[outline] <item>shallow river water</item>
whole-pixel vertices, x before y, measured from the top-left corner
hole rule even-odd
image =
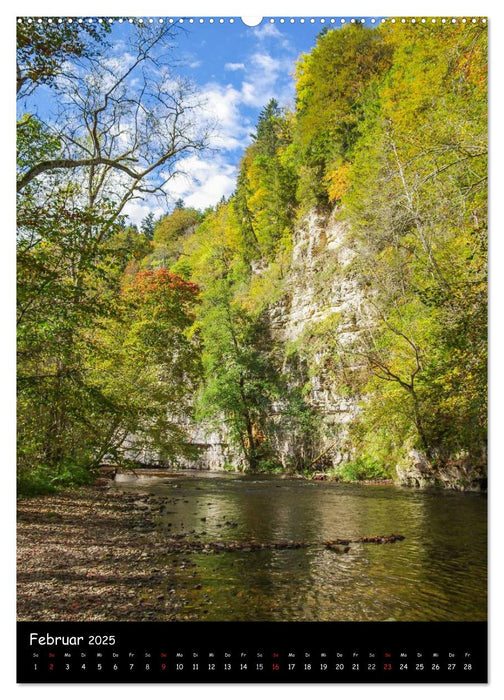
[[[202,620],[486,620],[486,496],[442,491],[419,491],[390,486],[350,485],[279,478],[266,476],[205,473],[197,473],[168,476],[125,477],[113,487],[124,491],[167,496],[166,510],[155,517],[157,526],[168,538],[181,533],[199,541],[277,542],[283,540],[305,541],[313,545],[303,549],[245,551],[166,556],[176,561],[175,574],[166,583],[168,595],[171,587],[185,590],[184,614]],[[351,544],[348,553],[336,553],[322,546],[323,540],[393,534],[404,534],[405,540],[390,544]]]

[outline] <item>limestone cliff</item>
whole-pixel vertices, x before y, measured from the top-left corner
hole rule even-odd
[[[278,283],[281,287],[277,300],[266,309],[267,322],[272,342],[280,346],[286,358],[283,369],[293,386],[303,383],[306,403],[319,416],[321,424],[308,449],[284,418],[283,401],[278,401],[272,408],[272,419],[275,423],[273,440],[277,457],[286,468],[302,459],[305,463],[315,460],[318,468],[336,466],[350,456],[347,440],[347,427],[357,413],[357,396],[342,396],[336,389],[326,367],[332,350],[320,348],[313,353],[306,353],[306,346],[310,344],[310,334],[326,321],[338,320],[338,340],[343,346],[351,341],[358,332],[361,316],[361,295],[357,285],[347,270],[353,254],[346,246],[344,225],[336,220],[332,212],[311,210],[300,222],[294,232],[291,258],[287,273]],[[193,466],[207,469],[223,468],[225,464],[233,463],[239,466],[242,462],[239,452],[231,446],[224,425],[194,425],[190,427],[191,441],[198,446],[200,456]],[[267,275],[269,268],[256,266],[255,276]],[[294,351],[298,361],[288,357]],[[183,464],[191,466],[187,460]]]
[[[354,255],[344,223],[337,218],[335,211],[313,209],[302,218],[294,230],[289,262],[283,275],[275,279],[276,290],[264,313],[271,344],[279,349],[279,355],[283,360],[282,373],[287,379],[287,391],[302,388],[304,402],[316,418],[316,429],[301,437],[287,417],[288,396],[271,405],[270,425],[274,427],[269,438],[276,459],[288,471],[296,468],[310,466],[315,470],[333,468],[352,458],[352,447],[347,430],[358,414],[361,398],[356,391],[342,390],[335,366],[335,354],[352,358],[352,350],[358,343],[359,334],[372,323],[352,263]],[[420,453],[405,446],[403,459],[397,464],[395,478],[398,484],[416,487],[439,486],[464,490],[477,490],[485,487],[485,470],[467,461],[463,455],[436,465]],[[194,448],[194,458],[179,458],[172,466],[213,470],[228,468],[245,469],[245,459],[231,439],[225,422],[214,421],[205,423],[183,422]],[[252,274],[257,279],[270,280],[271,266],[256,264]],[[160,464],[155,455],[143,454],[143,462]],[[355,372],[358,361],[357,354],[350,369]]]
[[[340,394],[330,373],[332,349],[323,343],[313,344],[313,338],[321,327],[337,324],[338,341],[341,347],[349,345],[358,333],[362,319],[360,290],[348,270],[353,255],[345,243],[345,226],[330,213],[311,210],[301,221],[294,233],[291,265],[284,284],[284,292],[280,300],[269,309],[269,315],[272,338],[287,347],[294,348],[305,363],[306,375],[305,394],[307,402],[322,420],[316,443],[311,446],[312,461],[317,459],[317,467],[335,467],[350,456],[346,429],[357,413],[357,397]],[[284,463],[288,463],[290,457],[298,448],[294,437],[279,430],[278,451]],[[292,376],[292,382],[300,378]]]

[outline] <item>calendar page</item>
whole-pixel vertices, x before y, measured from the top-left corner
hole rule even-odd
[[[17,536],[18,683],[487,683],[487,20],[483,17],[218,17],[22,17],[17,18],[18,523]]]

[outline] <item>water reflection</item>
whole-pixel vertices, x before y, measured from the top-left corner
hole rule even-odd
[[[245,551],[190,555],[195,566],[178,570],[177,580],[169,583],[187,589],[185,613],[197,619],[222,620],[486,620],[486,497],[474,494],[412,491],[388,486],[357,486],[260,477],[197,474],[117,483],[116,488],[139,490],[167,497],[166,509],[159,517],[158,527],[169,537],[182,533],[199,541],[244,541],[273,542],[285,539],[310,542],[308,549]],[[407,538],[392,545],[353,544],[346,555],[326,550],[320,543],[328,538],[400,533]]]

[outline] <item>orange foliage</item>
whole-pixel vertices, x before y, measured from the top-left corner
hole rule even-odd
[[[151,303],[175,310],[192,317],[190,310],[199,300],[199,288],[197,284],[188,281],[176,274],[169,272],[165,267],[155,270],[147,270],[137,273],[131,285],[126,288],[125,292],[133,303],[142,305]]]

